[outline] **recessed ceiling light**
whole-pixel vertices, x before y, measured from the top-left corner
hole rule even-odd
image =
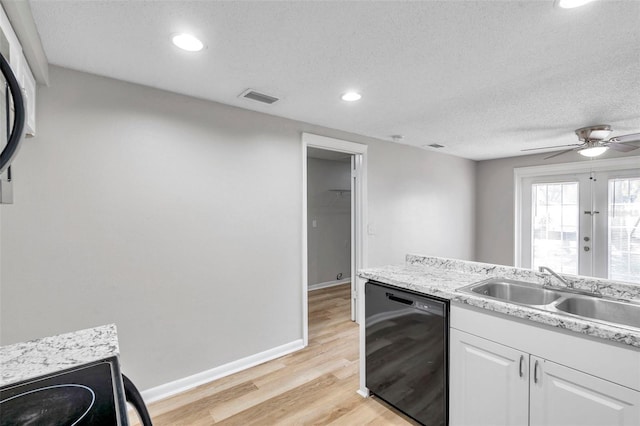
[[[173,35],[172,40],[173,44],[182,49],[187,51],[194,52],[199,51],[203,49],[204,45],[201,41],[194,36],[186,33]]]
[[[342,100],[350,102],[356,101],[361,99],[362,95],[357,92],[351,91],[343,94],[341,97]]]
[[[566,9],[570,9],[579,7],[591,2],[592,0],[556,0],[556,3],[558,7]]]

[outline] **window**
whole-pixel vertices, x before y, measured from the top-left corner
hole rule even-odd
[[[625,281],[637,281],[640,276],[640,178],[632,178],[630,179],[610,179],[608,187],[608,275],[611,279]]]
[[[532,217],[532,267],[548,266],[558,272],[578,274],[578,245],[577,241],[578,231],[578,182],[564,183],[534,184],[532,188],[532,206],[533,210]]]
[[[516,266],[538,269],[541,266],[547,266],[558,272],[599,277],[628,282],[640,282],[640,170],[638,157],[609,160],[604,160],[516,169]]]

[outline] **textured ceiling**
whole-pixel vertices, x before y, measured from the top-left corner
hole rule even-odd
[[[404,134],[403,143],[420,146],[436,143],[446,146],[438,151],[476,160],[522,155],[520,149],[577,142],[572,130],[592,124],[607,123],[615,127],[613,135],[640,132],[640,1],[597,1],[579,9],[565,10],[554,7],[553,0],[525,1],[319,2],[297,1],[268,2],[168,1],[57,1],[31,0],[32,11],[50,63],[276,115],[391,141],[390,135]],[[171,33],[190,32],[201,38],[208,47],[200,53],[181,52],[170,43]],[[282,98],[270,107],[237,97],[248,87]],[[360,102],[346,103],[338,97],[348,89],[359,89],[364,96]]]

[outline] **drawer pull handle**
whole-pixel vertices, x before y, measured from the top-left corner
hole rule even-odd
[[[524,356],[525,355],[521,355],[520,357],[519,368],[519,377],[521,377],[522,378],[524,374],[523,370]]]

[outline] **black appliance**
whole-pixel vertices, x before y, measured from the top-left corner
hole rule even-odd
[[[370,281],[365,284],[366,348],[366,385],[371,393],[426,426],[446,426],[448,422],[448,367],[449,301],[431,297],[379,283]]]
[[[142,397],[138,390],[130,379],[122,373],[122,378],[123,382],[126,401],[134,408],[137,413],[140,420],[143,426],[152,426],[152,421],[149,413]]]
[[[123,386],[117,358],[113,357],[103,360],[18,383],[5,386],[0,389],[0,426],[25,425],[52,426],[72,425],[83,426],[101,426],[128,425]]]
[[[23,137],[23,133],[25,121],[25,111],[22,92],[17,80],[4,56],[0,52],[0,69],[4,80],[2,89],[4,94],[2,109],[5,115],[2,119],[6,128],[6,141],[4,135],[0,135],[2,150],[0,153],[0,173],[9,168],[12,160],[17,153],[21,141]]]

